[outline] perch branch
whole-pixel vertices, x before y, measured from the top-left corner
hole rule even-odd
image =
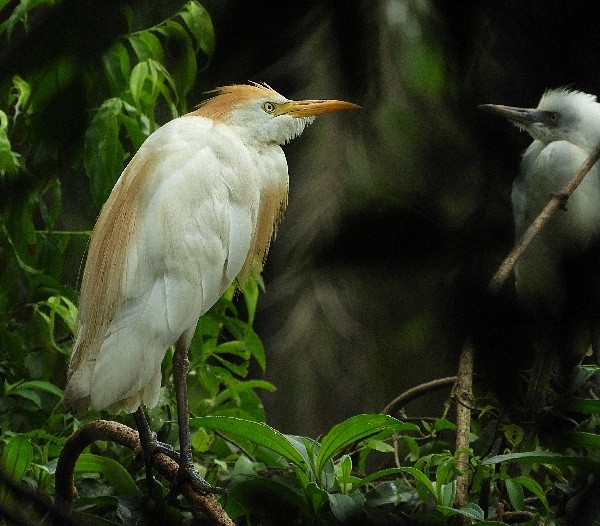
[[[502,263],[492,278],[487,289],[493,294],[497,294],[505,282],[526,249],[535,237],[558,209],[564,206],[569,197],[600,158],[600,145],[598,145],[562,189],[551,197],[547,204],[526,231],[514,248]],[[464,345],[461,354],[456,387],[457,409],[457,425],[456,450],[461,452],[457,460],[459,467],[468,465],[468,456],[467,452],[469,445],[468,439],[470,428],[470,418],[469,403],[462,403],[466,400],[468,402],[472,399],[473,347],[468,340]],[[464,506],[468,501],[468,473],[465,471],[457,477],[457,489],[455,501],[457,506]]]
[[[456,380],[456,376],[452,376],[450,377],[445,377],[422,383],[407,390],[402,393],[397,397],[387,404],[385,408],[380,412],[383,414],[392,415],[401,410],[404,406],[418,398],[430,392],[450,386],[454,384]]]
[[[64,512],[71,509],[74,501],[77,497],[77,492],[73,483],[73,476],[76,462],[79,456],[86,447],[96,440],[105,440],[114,442],[132,450],[136,456],[141,455],[142,451],[138,433],[132,429],[120,423],[104,420],[99,420],[87,424],[71,435],[67,440],[59,457],[55,475],[56,501],[56,508]],[[216,526],[235,526],[212,494],[204,495],[196,493],[191,484],[183,484],[182,489],[183,494],[190,504],[195,517],[204,519],[209,524]],[[171,483],[175,481],[178,466],[176,462],[163,453],[158,453],[152,457],[155,468]]]

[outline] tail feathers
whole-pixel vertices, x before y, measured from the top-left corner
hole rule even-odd
[[[76,414],[80,414],[84,412],[90,404],[90,396],[91,392],[90,388],[94,362],[89,360],[88,362],[81,364],[79,368],[74,371],[65,388],[64,397],[64,401],[67,407],[71,408]]]

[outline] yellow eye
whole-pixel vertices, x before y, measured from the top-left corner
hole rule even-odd
[[[262,105],[262,109],[266,112],[270,114],[274,113],[276,109],[276,104],[272,102],[266,102]]]

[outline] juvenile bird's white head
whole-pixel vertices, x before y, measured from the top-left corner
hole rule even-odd
[[[234,127],[240,136],[246,141],[270,144],[284,144],[302,133],[306,125],[311,123],[316,115],[356,108],[355,104],[334,100],[315,100],[293,101],[287,99],[265,84],[253,84],[249,85],[232,85],[214,89],[216,95],[202,103],[192,114],[207,117]]]
[[[525,130],[535,139],[545,144],[555,141],[567,141],[588,151],[593,150],[600,141],[600,104],[596,101],[596,96],[564,88],[546,90],[539,103],[537,108],[519,108],[500,105],[484,104],[481,108],[503,116],[520,128]]]

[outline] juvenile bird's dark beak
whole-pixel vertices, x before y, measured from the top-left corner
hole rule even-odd
[[[479,106],[479,108],[485,111],[502,116],[517,125],[526,127],[540,121],[540,110],[534,109],[513,107],[502,105],[484,104]]]
[[[326,113],[341,111],[361,108],[358,105],[348,102],[336,100],[304,100],[302,101],[290,101],[279,105],[277,114],[286,114],[297,118],[314,116]]]

